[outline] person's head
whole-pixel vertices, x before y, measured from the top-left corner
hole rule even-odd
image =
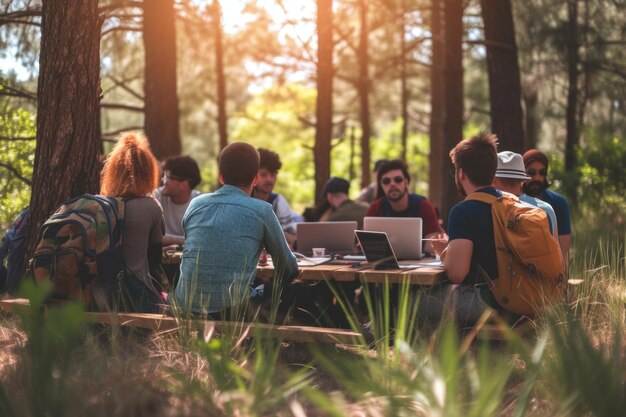
[[[547,180],[549,161],[546,155],[537,149],[530,149],[524,153],[523,158],[526,172],[530,178],[529,180],[524,183],[524,192],[529,195],[537,197],[546,189],[550,186]]]
[[[228,145],[220,152],[218,165],[219,165],[220,180],[223,184],[241,187],[249,187],[255,183],[259,170],[259,152],[252,146],[243,142],[235,142]]]
[[[380,166],[377,177],[378,191],[377,199],[385,196],[391,201],[400,201],[408,192],[408,185],[410,182],[410,177],[407,166],[402,160],[397,159],[393,160],[387,161]]]
[[[525,180],[529,179],[525,171],[522,155],[509,151],[505,151],[498,153],[498,162],[493,185],[497,188],[504,191],[512,193],[515,195],[520,195],[522,191],[522,185]]]
[[[386,159],[379,159],[375,161],[373,172],[377,175],[379,170],[383,164],[384,166],[384,164],[389,161]]]
[[[323,194],[328,201],[331,206],[335,208],[339,206],[342,202],[348,199],[350,183],[346,180],[342,178],[336,177],[332,177],[324,184]]]
[[[100,193],[107,196],[126,197],[136,197],[148,195],[158,186],[159,176],[159,168],[158,163],[152,153],[147,139],[137,133],[128,132],[121,135],[117,143],[105,161],[101,176],[101,186]]]
[[[455,180],[459,193],[464,196],[467,194],[466,186],[483,187],[492,185],[494,179],[498,161],[497,152],[497,136],[493,134],[481,133],[479,135],[463,140],[456,145],[449,153],[452,163],[455,168]]]
[[[260,192],[268,194],[271,193],[276,183],[277,176],[278,172],[282,166],[279,155],[272,151],[262,148],[258,148],[258,152],[260,157],[260,162],[259,177],[255,189]]]
[[[194,159],[188,156],[176,156],[168,158],[162,165],[163,174],[163,188],[162,193],[167,196],[188,196],[193,189],[200,183],[201,179],[199,167]]]

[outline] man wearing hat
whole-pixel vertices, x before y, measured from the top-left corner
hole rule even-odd
[[[165,222],[165,235],[163,239],[163,245],[166,246],[175,244],[180,245],[184,243],[184,233],[182,223],[183,216],[191,200],[200,194],[194,188],[200,183],[201,177],[199,168],[195,160],[188,156],[175,156],[167,159],[163,165],[163,186],[155,190],[154,195],[155,199],[160,203],[162,208]]]
[[[559,240],[565,263],[566,269],[569,263],[569,248],[571,236],[571,228],[570,213],[568,204],[564,197],[559,194],[547,189],[550,185],[547,181],[547,175],[549,163],[547,156],[537,149],[530,149],[524,153],[523,158],[526,172],[531,179],[526,181],[523,188],[526,194],[540,199],[550,204],[553,208],[557,219]]]
[[[526,174],[522,155],[509,151],[498,152],[498,163],[493,185],[498,189],[512,194],[516,196],[523,202],[535,207],[541,208],[548,216],[550,229],[555,239],[558,241],[556,214],[553,209],[548,203],[536,198],[522,193],[523,182],[531,178]]]
[[[364,216],[368,209],[367,206],[353,201],[349,199],[349,191],[350,183],[345,179],[337,177],[331,177],[326,183],[323,190],[323,194],[326,198],[333,210],[328,220],[331,221],[357,221],[359,229],[362,229]]]

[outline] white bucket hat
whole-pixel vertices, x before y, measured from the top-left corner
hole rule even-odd
[[[504,151],[499,153],[498,154],[498,163],[495,177],[502,178],[508,178],[524,180],[531,179],[527,174],[526,175],[524,161],[522,155],[509,151]]]

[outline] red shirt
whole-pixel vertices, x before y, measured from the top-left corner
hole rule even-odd
[[[426,236],[433,233],[445,233],[439,224],[439,220],[436,213],[435,209],[427,198],[413,193],[408,195],[410,200],[420,199],[417,204],[409,204],[409,207],[404,212],[397,212],[391,208],[386,196],[374,201],[369,207],[366,216],[371,217],[418,217],[422,218],[423,226],[423,235]],[[385,215],[385,205],[387,205],[387,215]],[[412,208],[417,206],[417,209]]]

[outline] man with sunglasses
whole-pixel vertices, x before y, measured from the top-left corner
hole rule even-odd
[[[201,182],[201,177],[199,168],[195,160],[188,156],[175,156],[169,158],[164,162],[162,167],[164,175],[162,179],[163,185],[154,191],[154,197],[161,204],[165,221],[165,230],[166,234],[163,239],[163,244],[164,248],[170,245],[182,245],[184,242],[184,233],[182,223],[183,216],[191,200],[200,194],[194,188]]]
[[[530,179],[524,183],[523,189],[526,194],[540,199],[546,202],[552,206],[555,212],[558,226],[559,241],[565,264],[566,270],[569,264],[569,248],[571,236],[571,228],[570,213],[568,204],[564,197],[557,193],[547,189],[550,185],[547,180],[549,161],[546,155],[537,149],[530,149],[524,153],[523,158],[526,171]]]
[[[418,217],[422,218],[423,226],[423,233],[424,237],[432,237],[444,232],[440,225],[436,212],[429,200],[425,197],[408,191],[408,186],[410,182],[410,178],[406,164],[400,160],[392,160],[386,162],[380,167],[377,180],[379,185],[378,190],[378,197],[370,206],[365,216],[378,217]],[[426,244],[425,250],[430,252],[430,244]]]

